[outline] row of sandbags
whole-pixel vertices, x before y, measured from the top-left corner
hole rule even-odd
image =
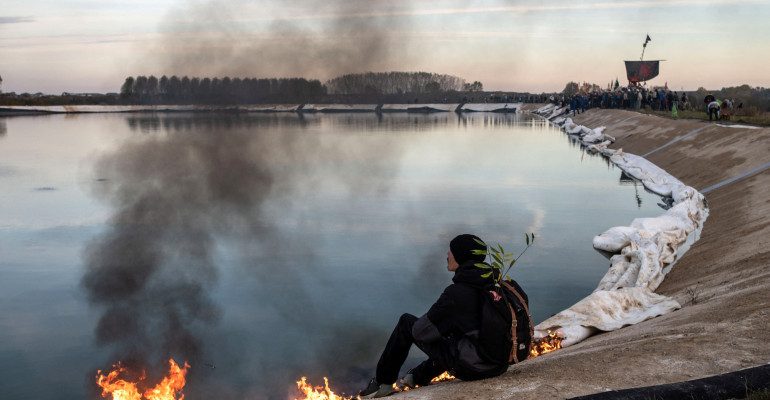
[[[628,175],[640,181],[648,190],[672,199],[672,206],[660,216],[651,218],[637,218],[628,226],[613,227],[593,239],[593,247],[611,253],[610,268],[592,293],[572,306],[535,326],[535,337],[544,337],[552,330],[564,337],[563,346],[575,344],[598,332],[616,330],[678,309],[682,306],[674,299],[654,293],[673,265],[691,243],[698,239],[699,232],[708,215],[708,210],[704,196],[642,157],[607,148],[614,139],[604,133],[605,127],[591,128],[576,124],[569,118],[563,115],[568,110],[554,105],[547,105],[533,112],[548,119],[569,134],[579,136],[584,145],[608,158]]]

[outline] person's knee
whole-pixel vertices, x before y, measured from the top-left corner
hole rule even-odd
[[[399,324],[407,324],[412,325],[418,318],[414,315],[407,313],[405,313],[400,316],[399,320]]]

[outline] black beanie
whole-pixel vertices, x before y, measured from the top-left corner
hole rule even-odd
[[[482,254],[478,255],[476,254],[472,254],[472,250],[487,250],[484,246],[476,242],[476,240],[481,240],[477,236],[469,234],[461,234],[450,241],[450,250],[458,264],[463,264],[468,261],[483,262],[486,256]]]

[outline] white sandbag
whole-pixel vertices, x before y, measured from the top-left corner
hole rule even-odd
[[[572,124],[569,128],[565,128],[565,131],[569,134],[573,135],[577,135],[582,134],[582,132],[583,126],[581,125]]]
[[[605,135],[603,134],[604,126],[593,129],[585,128],[583,130],[584,134],[581,138],[584,144],[591,144],[599,142],[605,140]]]
[[[674,190],[680,190],[684,185],[677,179],[647,160],[639,156],[622,152],[617,150],[611,157],[611,161],[629,175],[641,181],[650,190],[663,196],[671,196]]]
[[[546,118],[550,120],[563,114],[566,113],[567,109],[567,107],[564,107],[560,108],[555,108]]]
[[[606,140],[600,143],[587,145],[587,148],[590,152],[595,153],[600,153],[604,154],[604,152],[607,148],[612,142],[610,140]]]
[[[654,293],[646,288],[632,287],[627,287],[614,290],[606,290],[596,291],[566,310],[555,315],[539,324],[535,328],[535,337],[544,337],[548,331],[560,331],[564,333],[566,339],[562,342],[562,346],[568,346],[585,339],[592,331],[591,327],[601,331],[610,331],[638,323],[651,318],[668,313],[681,307],[679,303],[672,299]]]
[[[654,293],[674,263],[697,237],[698,233],[709,213],[703,195],[680,181],[644,158],[607,147],[615,139],[603,133],[604,127],[592,129],[574,123],[570,118],[566,118],[562,128],[569,134],[581,134],[581,140],[592,151],[599,151],[630,176],[641,181],[646,188],[663,196],[671,196],[673,204],[668,210],[658,217],[634,219],[629,227],[613,227],[593,239],[594,248],[616,254],[610,258],[610,267],[597,286],[594,292],[571,307],[537,325],[535,337],[544,336],[548,330],[555,330],[567,338],[561,344],[567,346],[578,342],[599,331],[609,331],[633,324],[677,309],[681,306],[674,300]]]
[[[638,231],[631,227],[620,226],[618,227],[614,227],[609,229],[603,233],[593,238],[593,247],[597,249],[613,253],[618,252],[624,247],[630,244],[630,237]]]

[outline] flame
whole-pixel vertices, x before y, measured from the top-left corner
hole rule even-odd
[[[562,348],[562,342],[565,338],[563,334],[559,332],[549,330],[547,336],[538,339],[534,339],[531,346],[530,355],[530,359]]]
[[[294,400],[348,400],[359,399],[359,396],[352,396],[348,397],[335,394],[330,388],[328,378],[324,377],[324,386],[314,386],[307,382],[307,378],[303,376],[296,382],[297,387],[304,397],[302,398],[294,398]],[[455,377],[446,371],[431,380],[431,384],[453,380]],[[394,383],[393,388],[395,392],[407,391],[418,388],[419,385],[413,388],[405,387],[401,387]]]
[[[447,371],[443,372],[443,373],[436,377],[431,380],[431,383],[436,383],[448,381],[453,380],[456,378]]]
[[[104,399],[111,395],[111,400],[184,400],[184,395],[182,390],[186,382],[186,374],[190,366],[185,362],[183,367],[180,367],[173,359],[169,359],[169,371],[162,381],[153,387],[143,391],[139,388],[147,377],[143,371],[134,382],[121,377],[131,373],[119,362],[113,365],[113,369],[106,374],[102,374],[101,370],[97,371],[96,380],[97,385],[102,389],[101,395]]]
[[[355,397],[346,397],[335,394],[329,386],[328,378],[324,376],[324,386],[315,386],[315,387],[308,383],[306,377],[302,376],[300,380],[296,382],[298,388],[305,397],[301,399],[296,398],[293,400],[350,400]]]

